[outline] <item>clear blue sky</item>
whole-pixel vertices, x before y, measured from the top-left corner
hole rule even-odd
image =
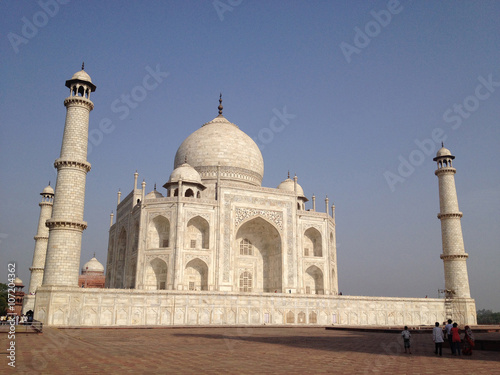
[[[479,307],[499,311],[500,225],[500,105],[500,2],[496,1],[376,1],[141,1],[61,1],[4,1],[0,4],[1,76],[0,90],[1,150],[0,279],[5,280],[9,261],[17,261],[18,275],[28,284],[39,211],[40,191],[57,176],[52,164],[59,154],[65,117],[64,99],[69,95],[64,83],[80,68],[82,61],[97,87],[90,124],[94,142],[89,158],[93,168],[87,177],[85,219],[89,225],[83,236],[82,265],[94,254],[105,264],[110,211],[115,210],[117,189],[126,194],[132,189],[135,169],[146,182],[148,191],[167,182],[177,148],[188,135],[217,115],[218,95],[223,92],[224,116],[258,141],[265,160],[264,186],[275,187],[290,173],[296,173],[309,200],[314,192],[320,209],[324,209],[325,194],[336,204],[339,288],[345,295],[436,297],[444,282],[439,219],[438,183],[432,159],[442,138],[455,156],[456,179],[468,264],[471,292]],[[272,118],[285,111],[289,117],[284,127],[270,129]],[[149,69],[161,71],[158,82],[143,83]],[[101,122],[110,120],[112,131],[105,134],[98,129]]]

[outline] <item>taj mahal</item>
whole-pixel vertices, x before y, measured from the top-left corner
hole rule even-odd
[[[218,116],[202,125],[181,143],[176,153],[172,171],[161,192],[156,188],[148,192],[144,181],[138,186],[139,173],[135,172],[133,190],[124,193],[118,192],[116,215],[111,214],[106,269],[93,257],[91,266],[105,271],[105,288],[82,288],[78,283],[82,235],[88,224],[83,219],[86,178],[91,166],[87,159],[89,117],[94,105],[90,98],[96,87],[83,67],[66,82],[70,95],[65,99],[66,117],[60,157],[53,163],[58,172],[55,190],[49,186],[43,190],[29,289],[23,311],[33,310],[35,319],[52,326],[284,325],[429,325],[451,318],[465,324],[476,324],[475,302],[470,295],[465,252],[454,176],[456,169],[451,165],[455,157],[443,146],[434,158],[439,186],[440,211],[438,217],[441,223],[445,289],[445,298],[413,298],[342,296],[338,290],[335,206],[326,198],[318,209],[315,196],[311,197],[312,209],[306,209],[307,198],[296,176],[287,178],[276,187],[263,187],[264,161],[256,142],[223,116],[222,98],[219,99]]]

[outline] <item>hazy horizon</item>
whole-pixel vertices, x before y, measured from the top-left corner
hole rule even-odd
[[[500,146],[500,67],[500,3],[496,1],[393,1],[353,2],[349,1],[285,2],[245,1],[87,2],[44,0],[37,2],[2,1],[0,7],[5,21],[1,23],[2,83],[0,87],[2,199],[0,205],[0,282],[6,282],[7,264],[15,260],[18,274],[28,289],[41,192],[50,180],[55,186],[54,160],[59,157],[66,112],[63,103],[69,92],[64,83],[81,68],[82,60],[97,89],[90,97],[96,107],[90,114],[90,143],[88,159],[93,166],[87,177],[85,215],[88,227],[83,236],[81,267],[95,254],[100,262],[106,264],[110,212],[116,212],[117,193],[120,188],[123,198],[132,190],[135,170],[149,193],[156,182],[159,192],[172,171],[176,150],[187,136],[216,116],[220,91],[223,96],[224,116],[255,140],[262,152],[265,170],[262,187],[277,187],[287,176],[296,174],[311,207],[311,196],[315,194],[317,211],[325,211],[325,195],[335,204],[339,289],[345,295],[412,297],[437,297],[444,284],[439,211],[438,181],[432,159],[442,143],[455,155],[456,184],[466,251],[471,295],[478,309],[500,310],[499,280],[500,252]]]

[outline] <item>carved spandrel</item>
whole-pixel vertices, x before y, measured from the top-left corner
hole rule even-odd
[[[247,219],[254,217],[260,216],[265,218],[274,223],[278,229],[282,232],[283,230],[283,213],[280,211],[275,211],[259,209],[246,208],[242,208],[238,207],[235,211],[235,217],[234,224],[236,229],[241,223]]]

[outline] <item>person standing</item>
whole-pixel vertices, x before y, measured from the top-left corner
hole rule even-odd
[[[435,322],[435,326],[433,329],[433,340],[435,344],[435,351],[433,352],[437,355],[439,351],[439,355],[442,356],[442,347],[444,340],[443,331],[440,327],[440,326],[439,322]]]
[[[458,356],[461,356],[461,352],[460,345],[461,344],[460,333],[457,323],[453,323],[453,328],[451,329],[452,341],[454,352],[458,354]]]
[[[404,342],[404,347],[405,353],[407,353],[407,349],[410,355],[411,353],[410,342],[411,334],[409,331],[407,326],[405,326],[404,329],[401,334],[403,338]]]
[[[472,353],[472,349],[475,345],[474,341],[474,337],[472,332],[469,326],[467,326],[469,325],[465,326],[465,333],[463,341],[464,341],[463,352],[464,355],[471,355]]]
[[[452,320],[450,319],[447,320],[448,324],[446,324],[445,329],[452,355],[456,354],[455,353],[455,352],[452,340],[451,330],[453,327]]]

